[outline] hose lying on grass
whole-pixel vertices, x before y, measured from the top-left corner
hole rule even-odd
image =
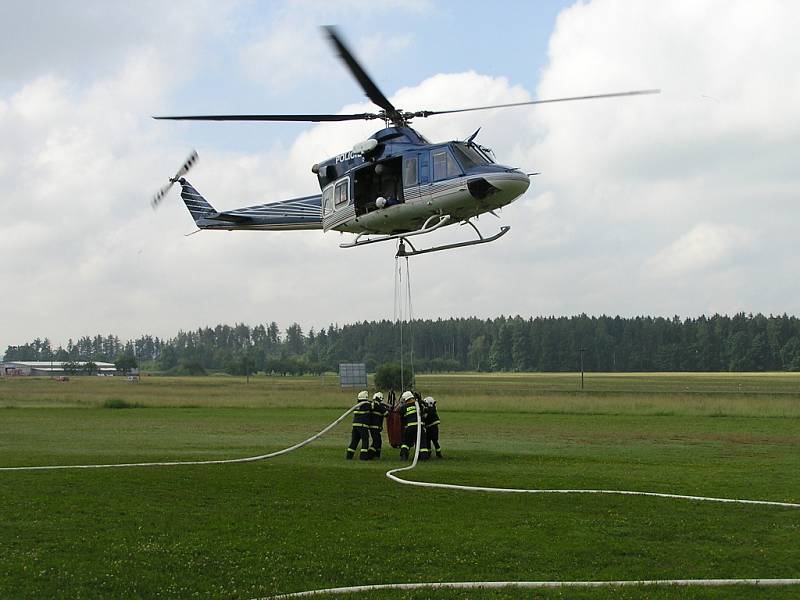
[[[309,438],[290,447],[267,454],[241,458],[217,460],[183,461],[151,462],[106,464],[84,465],[62,465],[7,467],[0,467],[0,471],[23,471],[69,469],[88,469],[134,467],[206,465],[242,463],[260,461],[284,455],[300,448],[318,439],[337,425],[354,410],[358,404],[351,407],[330,424],[314,435]]]
[[[321,589],[276,595],[257,600],[283,600],[329,594],[346,594],[384,590],[451,589],[501,589],[506,588],[529,589],[560,588],[589,588],[635,586],[643,587],[666,586],[698,586],[707,587],[730,586],[787,586],[800,585],[800,579],[672,579],[666,580],[579,581],[562,581],[436,582],[380,584]],[[418,461],[421,439],[421,425],[418,423],[414,458],[411,465],[389,470],[384,474],[391,480],[401,484],[423,487],[470,491],[502,493],[523,493],[538,494],[551,493],[574,494],[582,493],[632,495],[728,503],[766,505],[793,508],[800,508],[800,504],[781,502],[707,497],[649,492],[614,490],[538,489],[501,488],[411,481],[403,479],[394,474],[415,468]],[[419,404],[415,402],[417,414],[420,414]]]
[[[414,481],[400,478],[394,474],[416,468],[419,456],[421,436],[421,425],[418,425],[414,457],[411,465],[389,470],[384,474],[390,479],[400,484],[431,488],[497,493],[554,494],[603,494],[643,496],[724,503],[762,505],[793,508],[800,508],[800,503],[710,497],[652,492],[620,490],[585,489],[537,489],[503,488]],[[63,465],[0,467],[0,471],[23,471],[73,469],[91,469],[108,468],[228,464],[254,462],[282,456],[305,446],[319,438],[336,426],[350,414],[359,404],[355,404],[335,420],[313,436],[290,447],[267,454],[241,458],[214,460],[152,462],[79,465]],[[415,403],[419,415],[419,404]]]
[[[291,593],[270,597],[276,600],[327,594],[339,594],[391,589],[402,590],[425,589],[481,589],[516,588],[536,589],[547,588],[583,588],[633,586],[777,586],[800,585],[800,579],[678,579],[674,580],[606,581],[546,581],[530,582],[520,581],[498,582],[439,582],[384,584],[331,588]],[[619,490],[542,489],[502,488],[413,481],[400,478],[395,474],[416,468],[419,456],[421,437],[421,425],[418,425],[414,457],[411,465],[389,470],[384,474],[393,481],[405,485],[466,491],[541,494],[551,493],[570,494],[604,494],[631,495],[713,502],[800,508],[800,504],[794,503],[758,500],[737,499]],[[357,407],[357,403],[316,434],[305,440],[287,448],[266,454],[241,458],[217,460],[152,462],[82,465],[65,465],[0,467],[0,471],[27,471],[69,469],[88,469],[134,467],[204,465],[254,462],[282,456],[313,442],[335,427]],[[419,405],[415,402],[418,413]]]
[[[609,581],[519,581],[497,582],[459,582],[382,584],[323,589],[284,594],[257,599],[258,600],[282,600],[328,594],[341,594],[385,590],[448,589],[493,589],[514,588],[527,589],[625,587],[638,586],[642,587],[671,586],[681,587],[690,586],[715,587],[720,586],[790,586],[800,584],[800,579],[673,579],[669,580],[631,580]]]
[[[419,454],[421,437],[421,427],[418,425],[414,458],[411,465],[387,471],[386,476],[397,483],[421,487],[496,493],[553,494],[605,494],[645,496],[700,501],[726,503],[763,505],[793,508],[800,508],[800,503],[795,503],[759,500],[737,499],[649,492],[620,490],[584,489],[529,489],[474,486],[406,480],[396,476],[395,473],[411,470],[416,466]],[[420,407],[415,402],[418,412]]]

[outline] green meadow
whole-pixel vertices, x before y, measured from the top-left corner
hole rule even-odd
[[[385,470],[402,464],[388,446],[381,461],[344,461],[350,429],[348,419],[320,440],[289,455],[257,463],[112,469],[0,472],[0,598],[254,598],[318,588],[401,582],[546,580],[551,581],[722,578],[800,578],[800,509],[627,496],[493,494],[401,486],[384,477]],[[462,374],[417,376],[418,389],[438,399],[444,459],[423,463],[405,476],[412,480],[537,489],[619,489],[800,503],[800,374],[588,374],[582,391],[578,374]],[[32,378],[0,379],[0,466],[53,465],[220,459],[257,455],[287,447],[316,433],[354,403],[355,391],[340,392],[336,377],[267,378],[262,375],[249,379],[229,377],[176,378],[144,377],[137,385],[118,378],[74,378],[68,382]],[[639,588],[542,590],[375,592],[358,594],[358,598],[797,598],[800,586],[781,588]]]

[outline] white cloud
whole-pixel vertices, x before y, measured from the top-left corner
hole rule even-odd
[[[13,58],[0,62],[0,92],[4,81],[22,82],[48,74],[58,73],[84,83],[105,77],[117,71],[119,62],[148,46],[157,47],[163,54],[163,64],[171,67],[176,78],[203,57],[203,41],[208,42],[229,27],[228,20],[235,3],[229,0],[175,0],[166,4],[155,0],[141,0],[135,3],[79,2],[75,3],[35,2],[24,0],[4,0],[0,5],[0,56]]]
[[[349,0],[332,3],[314,0],[296,0],[285,3],[277,9],[275,18],[268,26],[256,31],[254,38],[243,45],[239,52],[239,61],[244,73],[253,81],[261,83],[271,91],[285,91],[298,88],[310,82],[323,82],[327,85],[352,84],[346,71],[332,51],[329,43],[319,25],[342,23],[350,30],[363,28],[367,33],[355,36],[345,35],[345,42],[364,64],[369,73],[371,66],[379,66],[413,43],[413,34],[401,30],[388,33],[384,27],[374,25],[375,21],[389,15],[396,15],[400,10],[404,13],[423,14],[434,10],[431,2],[420,0],[408,2],[401,0]]]
[[[284,22],[278,23],[256,40],[243,47],[239,54],[239,60],[244,71],[251,80],[262,84],[272,91],[286,91],[311,82],[324,82],[335,84],[349,83],[346,70],[332,53],[328,42],[321,33],[320,28],[306,20],[294,23]],[[409,33],[384,36],[370,36],[357,40],[352,50],[359,56],[368,57],[371,64],[380,63],[388,57],[406,48],[412,43],[413,38]]]
[[[727,265],[736,258],[737,254],[753,242],[753,233],[739,226],[702,223],[696,226],[659,252],[646,263],[649,273],[655,276],[677,277],[690,273]]]
[[[578,4],[561,15],[551,41],[549,62],[537,91],[539,98],[662,86],[663,95],[450,115],[418,120],[414,125],[431,140],[463,139],[482,125],[478,141],[495,148],[500,162],[538,172],[527,195],[501,212],[501,222],[488,215],[478,221],[483,231],[493,232],[502,221],[513,229],[498,243],[412,259],[417,316],[598,313],[688,315],[712,311],[799,312],[800,293],[793,263],[800,250],[795,228],[800,216],[796,149],[800,140],[800,96],[799,47],[791,30],[800,9],[789,3],[624,3],[602,1]],[[211,51],[204,41],[227,29],[226,19],[197,21],[175,9],[169,22],[183,33],[160,46],[161,28],[141,37],[141,23],[99,62],[82,63],[94,47],[89,36],[80,51],[71,48],[61,63],[29,56],[30,75],[0,92],[0,278],[6,285],[0,308],[7,316],[0,346],[48,335],[58,340],[103,330],[129,337],[147,331],[161,335],[216,322],[298,321],[306,327],[392,316],[394,250],[390,244],[340,251],[338,233],[203,233],[183,238],[194,226],[174,191],[156,214],[146,201],[185,158],[194,131],[149,120],[197,72],[199,57]],[[291,144],[271,143],[258,151],[223,151],[211,143],[198,146],[202,159],[189,178],[219,210],[315,192],[311,164],[348,149],[380,126],[372,122],[320,125],[304,129]],[[444,109],[530,100],[535,95],[503,77],[466,72],[439,74],[410,87],[384,90],[396,106],[406,109]],[[344,82],[346,77],[314,27],[307,32]],[[306,39],[302,29],[268,60],[294,56],[290,42]],[[466,231],[452,226],[436,236],[452,240]],[[345,112],[375,109],[367,102],[340,108]],[[371,38],[355,36],[355,51]],[[223,135],[236,136],[234,125]]]
[[[576,257],[552,282],[562,300],[551,305],[552,312],[570,313],[582,308],[588,312],[683,314],[693,315],[711,311],[798,311],[797,283],[783,284],[786,295],[766,294],[775,281],[787,282],[800,246],[789,225],[799,219],[800,176],[792,165],[800,137],[800,73],[793,67],[800,59],[800,46],[794,39],[793,26],[800,18],[800,7],[787,3],[708,2],[628,3],[598,0],[575,5],[561,14],[550,42],[549,59],[537,92],[543,98],[660,87],[662,95],[537,107],[535,117],[543,133],[527,154],[543,174],[534,181],[555,199],[547,226],[565,231],[556,257],[546,256],[548,265]],[[592,287],[576,286],[576,282],[592,281]]]
[[[276,27],[262,38],[243,48],[240,53],[240,60],[245,71],[251,79],[262,82],[270,88],[287,88],[296,86],[302,80],[308,81],[320,77],[334,67],[334,63],[329,56],[317,30],[308,24],[304,26],[282,26]]]

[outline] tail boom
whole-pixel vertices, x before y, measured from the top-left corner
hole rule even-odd
[[[237,209],[231,211],[219,212],[187,181],[182,178],[178,181],[182,187],[181,196],[199,229],[238,230],[297,230],[322,229],[321,210],[321,195],[309,196]]]

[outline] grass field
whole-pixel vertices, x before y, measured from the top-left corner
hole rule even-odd
[[[596,580],[800,577],[800,509],[730,505],[640,497],[580,495],[503,495],[411,488],[388,481],[383,472],[400,463],[391,449],[380,462],[343,461],[350,425],[345,423],[311,446],[267,462],[232,465],[0,473],[0,598],[252,598],[316,588],[394,582],[481,580]],[[518,488],[606,488],[800,502],[800,374],[588,374],[583,392],[575,375],[460,375],[418,376],[419,390],[436,396],[440,409],[445,460],[420,464],[409,479]],[[320,430],[353,403],[354,394],[339,392],[335,378],[203,378],[151,378],[135,385],[113,378],[75,378],[66,384],[43,379],[0,380],[0,466],[233,458],[258,454],[288,446]],[[800,587],[764,589],[727,587],[516,591],[374,592],[360,598],[798,598]]]

